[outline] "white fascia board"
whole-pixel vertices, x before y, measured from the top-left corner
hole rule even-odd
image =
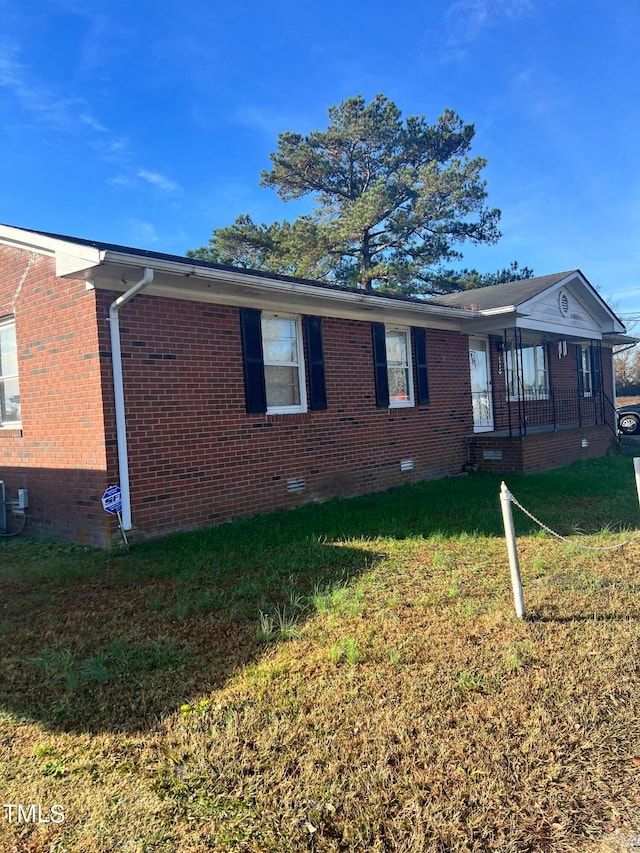
[[[474,314],[478,314],[484,317],[490,318],[496,316],[510,314],[515,314],[518,310],[515,305],[509,305],[507,306],[501,306],[497,308],[481,310],[477,312],[473,312]]]
[[[569,327],[565,325],[541,321],[533,320],[529,317],[518,317],[515,325],[523,331],[532,331],[555,335],[561,338],[569,340],[602,340],[602,332],[591,329],[584,328],[582,329],[576,326]]]
[[[519,310],[525,313],[531,313],[535,308],[535,304],[542,297],[559,290],[565,287],[575,279],[578,278],[585,287],[591,287],[587,281],[580,275],[576,272],[571,272],[569,275],[524,302],[518,305]]]
[[[104,253],[95,247],[64,240],[36,232],[29,231],[9,226],[0,226],[0,243],[49,256],[55,259],[57,276],[67,276],[73,273],[82,273],[100,263]]]
[[[640,343],[640,338],[624,334],[608,333],[603,334],[603,344],[611,346],[633,345],[634,346]]]
[[[133,282],[141,267],[152,266],[155,275],[154,282],[145,291],[148,295],[241,306],[253,306],[260,304],[285,310],[318,314],[322,316],[376,320],[393,319],[397,322],[420,324],[437,328],[459,330],[462,324],[479,319],[479,314],[468,310],[399,300],[359,291],[342,291],[294,280],[284,280],[248,274],[241,271],[223,270],[147,256],[130,255],[106,251],[101,264],[85,276],[95,287],[123,291],[128,285],[128,276]]]
[[[474,316],[474,322],[465,321],[462,325],[463,332],[471,335],[476,334],[493,334],[502,335],[505,329],[515,328],[517,319],[522,316],[519,312],[512,308],[507,310],[499,309],[495,309],[490,312],[473,312]]]

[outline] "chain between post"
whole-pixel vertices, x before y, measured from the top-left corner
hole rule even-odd
[[[603,551],[616,550],[624,547],[629,544],[631,540],[627,540],[623,542],[608,546],[590,546],[568,538],[558,533],[538,519],[519,502],[515,497],[512,492],[509,491],[511,501],[526,515],[539,526],[551,535],[567,543],[586,550],[593,551]]]

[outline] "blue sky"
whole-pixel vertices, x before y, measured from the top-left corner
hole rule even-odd
[[[640,316],[640,4],[635,0],[439,0],[390,4],[376,0],[306,4],[296,0],[222,3],[217,0],[22,0],[0,0],[0,92],[2,176],[0,180],[0,222],[178,254],[206,243],[213,228],[227,225],[245,211],[258,221],[293,218],[309,206],[282,202],[273,191],[258,186],[281,131],[307,132],[327,126],[327,107],[358,93],[369,99],[380,91],[396,103],[404,115],[421,114],[433,122],[447,105],[477,127],[472,155],[486,157],[489,204],[502,209],[502,240],[494,247],[464,248],[463,264],[490,272],[516,259],[540,275],[579,267],[628,322]]]

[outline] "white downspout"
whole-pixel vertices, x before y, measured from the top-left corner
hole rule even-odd
[[[119,310],[144,288],[153,281],[154,275],[153,269],[145,268],[143,278],[115,300],[109,309],[110,332],[112,359],[118,460],[122,507],[121,514],[121,525],[124,532],[132,528],[126,420],[122,369],[122,363],[119,320]]]

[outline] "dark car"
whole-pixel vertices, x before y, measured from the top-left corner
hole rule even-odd
[[[618,428],[620,432],[626,435],[633,435],[640,432],[640,403],[623,406],[617,409]]]

